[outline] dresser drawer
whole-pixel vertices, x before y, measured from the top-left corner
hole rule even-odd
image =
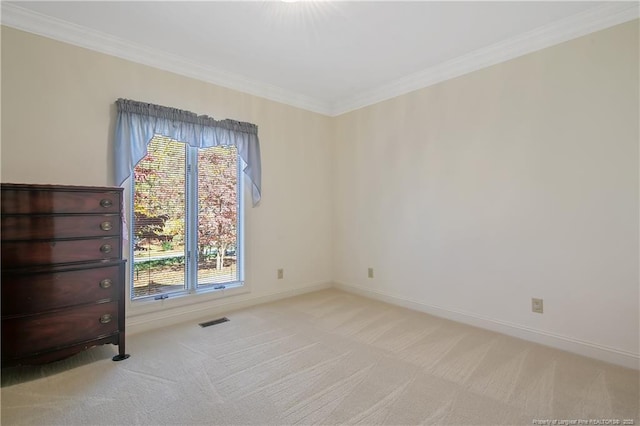
[[[94,303],[101,301],[116,301],[123,277],[123,265],[118,264],[111,266],[59,271],[53,272],[43,271],[36,273],[21,273],[17,271],[2,270],[1,297],[1,311],[3,317],[30,314],[78,305]]]
[[[1,214],[37,214],[44,213],[48,214],[81,213],[118,213],[120,209],[120,193],[113,191],[105,191],[101,192],[91,191],[54,191],[45,189],[29,190],[3,188],[1,202]]]
[[[14,268],[35,265],[78,262],[113,259],[121,258],[121,241],[119,237],[104,237],[106,238],[69,240],[39,241],[3,241],[1,248],[2,262],[3,268]]]
[[[19,215],[3,216],[1,228],[3,241],[12,240],[68,238],[120,235],[121,223],[119,215],[113,214],[109,215],[65,215],[61,216],[33,215],[29,216]]]
[[[69,345],[110,335],[118,331],[117,301],[93,305],[19,318],[3,319],[2,324],[2,348],[3,358],[12,359],[47,350],[52,350]]]

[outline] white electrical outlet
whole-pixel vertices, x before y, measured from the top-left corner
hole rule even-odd
[[[373,268],[369,267],[368,270],[368,278],[372,278],[374,277],[374,273]]]
[[[283,279],[284,277],[284,271],[282,268],[277,270],[277,278],[279,279]]]
[[[532,312],[543,314],[543,299],[536,298],[532,298]]]

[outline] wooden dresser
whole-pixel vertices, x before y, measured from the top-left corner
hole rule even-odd
[[[113,361],[126,359],[125,346],[125,262],[122,258],[122,188],[46,185],[2,184],[1,189],[1,337],[2,367],[26,364],[39,364],[61,359],[97,345],[110,343],[118,346],[118,354]]]

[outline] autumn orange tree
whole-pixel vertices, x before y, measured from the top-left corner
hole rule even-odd
[[[175,239],[184,241],[185,231],[185,144],[162,137],[154,137],[148,147],[148,154],[135,168],[134,210],[136,217],[135,235],[139,238],[148,235],[154,235],[162,240],[171,241]],[[198,150],[198,254],[201,261],[215,253],[217,270],[222,269],[226,252],[231,248],[236,246],[238,213],[237,196],[237,151],[235,147],[213,147]]]
[[[198,151],[198,244],[201,257],[207,248],[215,248],[216,254],[216,269],[222,269],[226,252],[231,247],[235,248],[237,235],[237,216],[238,212],[237,199],[237,157],[235,147],[213,147]]]
[[[166,241],[172,241],[177,237],[178,242],[184,243],[185,193],[185,144],[162,137],[154,137],[150,142],[147,149],[147,155],[139,162],[134,171],[135,190],[134,195],[134,209],[135,219],[134,234],[139,238],[154,236]]]

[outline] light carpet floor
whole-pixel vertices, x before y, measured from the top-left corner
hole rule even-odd
[[[627,369],[331,289],[228,313],[229,322],[201,329],[195,321],[129,337],[127,350],[132,358],[122,362],[111,362],[114,346],[98,347],[67,360],[40,367],[4,369],[1,393],[2,425],[122,425],[337,424],[532,425],[537,421],[632,420],[639,425],[639,371]]]

